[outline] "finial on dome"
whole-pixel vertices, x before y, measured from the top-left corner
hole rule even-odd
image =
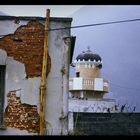
[[[90,46],[88,46],[87,49],[90,50]]]
[[[91,52],[90,47],[91,46],[87,46],[87,52]]]

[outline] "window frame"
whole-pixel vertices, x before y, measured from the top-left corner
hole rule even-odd
[[[80,72],[76,72],[76,77],[80,77]]]
[[[5,129],[4,124],[4,102],[5,88],[5,80],[6,70],[6,66],[4,65],[0,65],[0,129]]]

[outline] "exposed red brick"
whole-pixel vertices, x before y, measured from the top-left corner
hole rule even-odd
[[[8,104],[5,110],[4,115],[4,122],[5,126],[15,128],[17,128],[21,130],[27,130],[29,132],[35,133],[39,133],[39,115],[37,111],[37,107],[36,105],[32,105],[24,103],[21,103],[21,102],[20,98],[16,96],[16,91],[10,91],[7,96],[8,96]]]
[[[7,55],[12,57],[16,60],[20,62],[25,64],[25,68],[27,76],[27,77],[40,76],[41,76],[42,68],[43,55],[44,45],[44,25],[36,21],[30,21],[27,25],[21,26],[16,30],[14,34],[11,34],[4,37],[0,39],[0,49],[4,49],[7,53]],[[51,60],[49,54],[48,55],[48,62],[47,69],[48,67],[47,74],[47,76],[50,70],[51,64]]]

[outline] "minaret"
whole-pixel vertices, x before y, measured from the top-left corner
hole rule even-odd
[[[84,51],[77,56],[75,61],[74,61],[73,65],[75,68],[75,77],[70,79],[69,86],[69,91],[70,91],[72,96],[80,98],[101,98],[102,100],[104,93],[108,93],[108,87],[109,85],[108,80],[102,79],[100,73],[102,66],[102,60],[100,56],[99,55],[92,52],[89,47],[88,47],[87,51]]]
[[[92,52],[89,47],[88,47],[87,51],[84,51],[78,55],[72,65],[73,66],[75,67],[75,77],[69,79],[69,90],[70,94],[68,102],[69,109],[68,107],[69,112],[68,117],[68,129],[69,131],[73,131],[76,126],[76,122],[75,118],[77,118],[78,114],[84,112],[84,114],[87,113],[110,113],[115,112],[115,104],[116,104],[114,99],[108,99],[103,96],[105,95],[103,94],[108,93],[109,85],[109,84],[108,80],[103,79],[100,74],[102,66],[102,61],[101,57],[97,54]]]

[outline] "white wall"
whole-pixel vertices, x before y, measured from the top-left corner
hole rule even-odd
[[[69,112],[107,112],[107,108],[110,108],[110,111],[113,112],[115,111],[115,100],[111,99],[97,99],[81,100],[73,99],[69,99]]]
[[[69,45],[65,44],[63,38],[65,37],[69,37],[70,33],[69,29],[64,29],[66,30],[61,30],[51,31],[49,34],[49,44],[48,51],[51,58],[51,69],[47,79],[47,83],[46,85],[47,89],[46,91],[45,118],[49,123],[50,125],[48,131],[51,136],[51,134],[56,135],[67,134],[68,125],[67,121],[68,111],[68,80],[69,76],[68,65]],[[33,105],[37,105],[39,112],[39,94],[40,78],[42,77],[35,77],[26,79],[25,65],[19,62],[14,60],[10,57],[6,57],[6,52],[0,50],[0,62],[6,64],[6,82],[4,110],[7,104],[7,93],[11,90],[21,89],[20,93],[19,93],[21,98],[21,102],[26,103]],[[6,34],[14,33],[14,31],[20,26],[18,25],[13,24],[13,20],[0,20],[0,33],[1,35]],[[50,28],[59,28],[71,26],[71,21],[65,22],[64,20],[60,21],[51,21],[50,24]],[[0,130],[0,134],[9,135],[13,134],[19,135],[17,134],[27,135],[28,133],[24,131],[17,133],[15,133],[15,129],[9,129],[5,130]],[[28,21],[24,20],[19,23],[25,25]],[[62,68],[66,69],[65,70],[65,74],[61,72]],[[4,59],[1,59],[1,55],[2,57]]]
[[[64,37],[70,36],[70,32],[67,30],[57,30],[53,32],[52,31],[49,37],[49,52],[51,59],[52,67],[51,65],[51,70],[48,76],[47,80],[47,84],[46,103],[46,119],[51,123],[53,131],[53,134],[56,135],[66,134],[67,132],[67,108],[68,100],[67,102],[68,92],[68,83],[69,79],[68,74],[68,58],[67,60],[68,52],[68,46],[64,43],[63,38]],[[69,22],[68,24],[63,23],[59,24],[58,24],[54,22],[52,22],[52,28],[62,28],[60,27],[70,26]],[[67,70],[66,71],[64,74],[61,72],[63,68]],[[60,118],[63,118],[61,121]]]

